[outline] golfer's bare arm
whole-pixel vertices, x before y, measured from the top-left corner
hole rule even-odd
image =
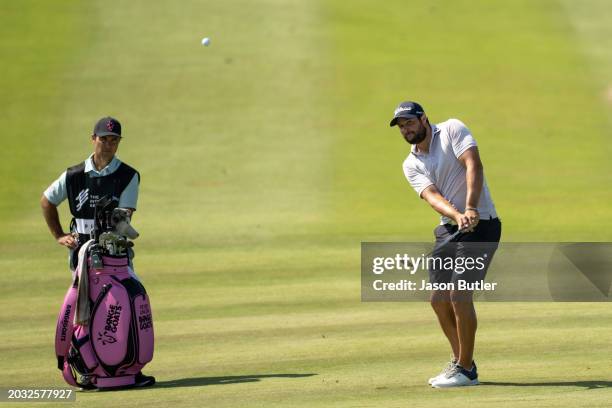
[[[64,232],[60,222],[57,207],[53,204],[43,195],[40,201],[43,215],[51,233],[59,244],[73,249],[76,245],[76,241],[72,235]]]
[[[421,194],[421,198],[425,200],[434,210],[440,214],[456,221],[460,227],[469,222],[466,217],[462,214],[441,194],[435,185],[429,185]]]
[[[458,159],[466,170],[466,184],[467,188],[466,201],[466,208],[477,208],[478,206],[479,200],[483,185],[484,175],[483,177],[484,172],[482,163],[479,155],[478,148],[474,146],[465,151]]]

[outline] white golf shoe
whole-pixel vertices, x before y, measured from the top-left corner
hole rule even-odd
[[[443,376],[436,379],[431,385],[435,388],[442,388],[466,386],[471,386],[479,384],[476,366],[475,363],[471,370],[467,370],[460,365],[456,364],[450,371]]]
[[[447,364],[443,370],[437,375],[433,377],[428,380],[429,385],[432,385],[435,381],[444,377],[449,372],[450,372],[457,363],[456,359],[452,358]]]

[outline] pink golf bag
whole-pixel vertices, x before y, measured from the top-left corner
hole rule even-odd
[[[135,384],[135,377],[153,357],[154,337],[151,309],[148,296],[142,284],[128,273],[128,257],[101,256],[102,263],[93,261],[88,249],[84,247],[87,265],[81,274],[77,274],[65,297],[57,322],[55,348],[59,368],[68,384],[85,388],[94,388],[107,389],[128,387]],[[75,313],[78,303],[80,308],[85,302],[88,319],[83,325],[75,323]],[[88,279],[88,287],[82,292],[79,283],[79,279]],[[89,292],[85,299],[77,299],[85,293]]]

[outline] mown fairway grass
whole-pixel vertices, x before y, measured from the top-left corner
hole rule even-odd
[[[430,389],[425,381],[446,363],[448,350],[428,305],[360,303],[359,250],[361,241],[430,240],[436,217],[408,186],[399,167],[409,148],[387,124],[395,103],[410,97],[422,102],[434,122],[454,116],[466,121],[479,141],[488,180],[503,222],[506,241],[609,241],[608,214],[612,199],[609,137],[612,72],[610,5],[605,1],[433,1],[411,6],[402,1],[288,1],[76,2],[60,4],[32,0],[0,4],[2,147],[0,151],[0,288],[0,386],[63,387],[53,356],[54,321],[69,280],[64,251],[52,242],[37,205],[41,192],[63,169],[89,154],[88,135],[97,117],[116,114],[125,127],[119,157],[141,170],[141,195],[134,223],[143,236],[137,241],[136,267],[153,301],[157,355],[145,371],[158,377],[157,388],[117,393],[79,393],[78,406],[272,406],[509,407],[608,406],[612,396],[612,313],[607,303],[479,303],[480,320],[477,355],[483,386],[443,391]],[[199,46],[203,35],[213,38],[210,49]]]

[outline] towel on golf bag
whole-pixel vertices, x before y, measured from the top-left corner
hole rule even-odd
[[[89,239],[80,249],[78,253],[78,263],[75,272],[75,280],[78,276],[78,286],[77,293],[76,310],[73,324],[88,325],[91,312],[89,298],[89,279],[82,279],[83,276],[88,277],[88,254],[90,246],[96,242],[92,239]]]
[[[58,367],[67,383],[76,386],[92,385],[98,388],[111,388],[128,386],[135,383],[135,376],[153,358],[154,338],[153,325],[150,304],[146,291],[142,284],[128,273],[128,256],[118,257],[102,256],[103,268],[94,270],[88,248],[83,253],[86,262],[77,274],[65,297],[58,318],[56,332],[55,350],[58,361]],[[86,325],[74,323],[77,306],[78,290],[84,291],[83,280],[87,280],[88,291],[83,299],[89,304],[90,310]],[[87,379],[87,384],[80,383],[77,379],[80,375]]]

